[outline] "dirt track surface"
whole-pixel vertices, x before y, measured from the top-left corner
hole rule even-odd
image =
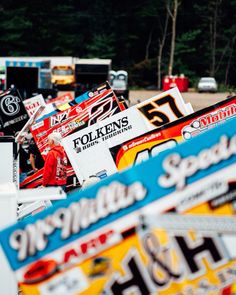
[[[181,93],[185,102],[187,103],[189,102],[191,103],[194,110],[195,111],[199,110],[206,107],[214,104],[225,99],[230,94],[228,93],[199,93],[190,91],[188,92]],[[150,90],[152,91],[142,90],[133,90],[129,93],[131,104],[131,105],[135,104],[139,101],[143,101],[152,97],[162,92],[160,91],[156,91]]]

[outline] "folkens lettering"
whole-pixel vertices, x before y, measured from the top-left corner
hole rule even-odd
[[[92,142],[98,139],[110,134],[127,126],[128,124],[128,117],[126,116],[116,121],[112,122],[104,126],[99,128],[73,140],[74,146],[75,149],[82,145],[82,146]]]

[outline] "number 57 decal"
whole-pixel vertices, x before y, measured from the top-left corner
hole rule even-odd
[[[145,105],[141,106],[143,107],[138,108],[142,113],[154,126],[159,127],[167,123],[171,122],[170,116],[174,117],[179,118],[183,117],[184,115],[179,109],[177,104],[176,103],[175,98],[169,95],[166,96],[162,98],[159,98],[155,101],[150,102]]]

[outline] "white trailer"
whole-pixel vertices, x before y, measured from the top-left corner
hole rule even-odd
[[[75,61],[77,58],[70,56],[46,56],[36,57],[26,56],[23,56],[19,57],[0,57],[0,66],[5,66],[7,60],[8,61],[33,61],[37,62],[42,61],[50,61],[51,63],[51,67],[57,66],[60,65],[71,65],[75,63]]]

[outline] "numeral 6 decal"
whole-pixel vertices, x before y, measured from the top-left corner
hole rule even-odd
[[[143,114],[150,122],[151,123],[157,127],[161,126],[171,121],[168,115],[172,114],[177,118],[183,117],[184,115],[179,109],[173,97],[169,95],[166,96],[155,101],[150,102],[143,106],[138,109],[143,113]],[[164,111],[160,109],[160,106],[166,105],[164,104],[167,104],[169,109],[170,109],[170,114],[169,111]]]

